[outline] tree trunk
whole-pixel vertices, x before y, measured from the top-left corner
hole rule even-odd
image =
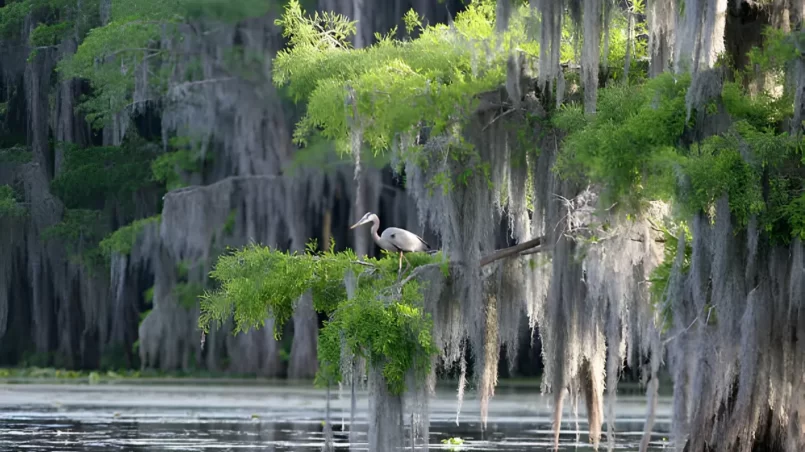
[[[370,364],[368,377],[369,383],[369,429],[368,438],[370,451],[385,452],[393,451],[404,446],[403,422],[403,403],[402,396],[390,394],[381,366]]]

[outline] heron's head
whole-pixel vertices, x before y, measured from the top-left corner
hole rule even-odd
[[[360,220],[350,227],[350,229],[353,229],[359,226],[372,222],[373,218],[373,213],[371,212],[367,212]]]

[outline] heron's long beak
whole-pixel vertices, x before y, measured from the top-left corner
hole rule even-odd
[[[350,229],[354,229],[363,224],[365,224],[369,222],[369,220],[365,218],[361,218],[358,222],[349,227]]]

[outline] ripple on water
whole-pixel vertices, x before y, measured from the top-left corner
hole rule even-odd
[[[110,387],[47,385],[0,385],[0,451],[23,450],[78,452],[119,450],[132,451],[213,451],[218,450],[259,451],[319,451],[323,443],[322,420],[325,399],[322,391],[298,390],[292,394],[267,388],[251,387],[247,390],[204,386],[195,388],[147,387],[138,385],[134,391],[124,386]],[[430,449],[437,450],[486,451],[546,451],[552,448],[551,412],[547,402],[535,393],[525,399],[520,391],[496,396],[491,407],[488,431],[481,433],[476,410],[466,402],[460,425],[455,424],[455,400],[453,394],[438,394],[432,404]],[[617,412],[623,413],[616,424],[617,450],[635,451],[642,435],[641,411],[646,407],[634,399],[625,398]],[[583,412],[580,417],[566,416],[560,435],[561,450],[590,451]],[[336,450],[349,450],[348,437],[341,427],[349,428],[348,397],[330,401]],[[363,410],[356,418],[358,441],[350,450],[367,450],[365,395],[358,403]],[[656,430],[667,433],[669,425],[668,408],[660,407]],[[668,447],[662,434],[655,435],[651,451],[658,451]],[[446,445],[441,441],[460,436],[464,442],[460,447]],[[171,406],[164,404],[166,393],[170,394]]]

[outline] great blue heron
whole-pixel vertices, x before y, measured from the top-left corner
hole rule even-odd
[[[414,252],[425,252],[431,250],[430,246],[419,236],[407,230],[394,227],[387,228],[378,236],[379,224],[379,219],[377,215],[371,212],[367,212],[359,221],[350,227],[350,230],[370,222],[373,223],[371,230],[372,236],[376,244],[381,248],[387,251],[392,252],[399,253],[399,271],[401,271],[402,265],[403,253]],[[406,258],[407,264],[411,263]]]

